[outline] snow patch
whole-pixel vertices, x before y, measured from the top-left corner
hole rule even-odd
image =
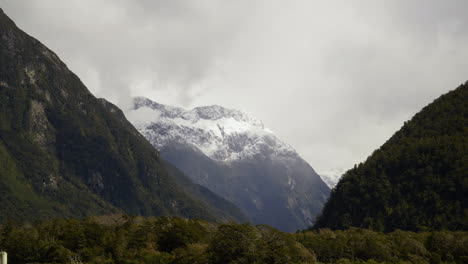
[[[269,156],[278,159],[284,159],[298,156],[294,149],[289,145],[279,140],[271,130],[265,127],[261,121],[237,110],[228,109],[216,105],[212,106],[198,107],[191,110],[159,104],[143,97],[139,97],[134,99],[134,109],[128,111],[126,115],[128,120],[133,123],[140,132],[157,148],[161,148],[168,144],[175,142],[184,143],[194,146],[210,158],[224,162],[230,162],[247,158],[267,152]]]

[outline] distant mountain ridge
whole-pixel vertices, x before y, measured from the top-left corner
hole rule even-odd
[[[331,188],[332,188],[337,184],[341,177],[346,171],[347,170],[336,168],[338,169],[333,169],[322,171],[319,172],[319,174],[325,183]]]
[[[396,229],[411,230],[438,230],[442,229],[457,230],[468,230],[468,82],[443,95],[425,107],[392,136],[382,147],[377,150],[364,162],[347,171],[333,190],[314,228],[346,229],[352,226],[370,228],[377,230],[391,231]]]
[[[210,106],[198,107],[191,110],[163,105],[142,97],[137,97],[131,110],[126,113],[127,117],[144,136],[161,152],[161,156],[186,173],[193,181],[206,187],[237,205],[257,224],[268,224],[286,231],[294,231],[311,225],[315,217],[319,212],[329,193],[329,189],[311,167],[297,153],[292,147],[278,139],[273,132],[264,126],[262,122],[242,112],[218,106]]]
[[[136,215],[157,216],[166,215],[201,218],[213,221],[242,221],[246,219],[235,206],[203,187],[194,184],[180,172],[164,163],[150,143],[128,122],[120,109],[103,99],[96,99],[82,83],[53,52],[18,28],[0,9],[0,206],[0,222],[9,219],[28,221],[54,217],[81,217],[119,212]]]

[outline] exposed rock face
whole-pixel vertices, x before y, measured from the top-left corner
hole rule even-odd
[[[193,181],[206,187],[237,205],[248,215],[255,224],[267,224],[286,231],[292,231],[309,227],[321,209],[329,194],[329,189],[311,167],[297,153],[292,147],[278,139],[261,121],[239,111],[228,109],[218,106],[198,107],[191,110],[162,105],[145,98],[135,98],[133,109],[125,114],[135,126],[161,153],[162,157],[186,173]]]
[[[53,145],[55,144],[55,130],[48,120],[44,108],[43,104],[35,100],[31,100],[30,118],[29,122],[30,126],[30,130],[32,134],[32,140],[40,147],[45,151],[54,151]]]

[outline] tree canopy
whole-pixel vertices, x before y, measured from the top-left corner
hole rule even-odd
[[[381,231],[391,231],[396,229],[411,230],[468,230],[468,87],[467,82],[456,89],[442,96],[424,108],[409,121],[384,144],[381,148],[377,150],[364,162],[347,171],[332,192],[329,200],[326,204],[314,227],[319,228],[346,229],[350,227],[368,228]]]

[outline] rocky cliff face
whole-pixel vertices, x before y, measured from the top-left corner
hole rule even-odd
[[[322,207],[329,193],[329,189],[315,172],[297,153],[292,147],[278,139],[273,132],[266,128],[261,121],[239,111],[216,106],[199,107],[189,110],[159,104],[148,99],[139,97],[134,99],[134,108],[125,114],[135,126],[161,153],[162,157],[186,173],[193,181],[206,187],[240,207],[251,219],[256,224],[267,224],[286,231],[293,231],[310,226]]]
[[[218,207],[231,204],[219,197],[214,197],[207,189],[199,189],[181,175],[174,176],[174,169],[168,169],[160,159],[159,154],[143,136],[128,122],[120,109],[103,99],[96,99],[80,81],[55,54],[39,42],[22,31],[0,10],[0,205],[0,221],[5,219],[30,220],[59,216],[76,217],[117,212],[124,212],[137,215],[174,215],[205,218],[211,220],[235,220],[243,217],[234,210],[227,212],[206,202],[212,199]]]

